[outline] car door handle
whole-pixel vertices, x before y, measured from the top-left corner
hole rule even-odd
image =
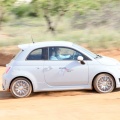
[[[40,67],[37,67],[37,69],[40,69]]]
[[[49,67],[45,67],[44,69],[45,71],[49,71],[49,70],[53,69],[50,65]]]
[[[66,69],[66,67],[59,67],[59,69]]]
[[[66,72],[70,72],[74,70],[64,67],[61,67],[58,69],[65,70]]]

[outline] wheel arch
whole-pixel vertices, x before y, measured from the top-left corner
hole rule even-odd
[[[13,78],[11,82],[10,83],[9,90],[10,88],[12,83],[15,79],[20,78],[24,78],[28,80],[31,84],[32,88],[32,93],[34,90],[32,81],[28,78],[24,76],[18,76],[14,78]]]
[[[101,72],[97,74],[96,74],[93,79],[92,82],[92,89],[94,89],[94,85],[93,84],[96,77],[101,74],[108,74],[113,77],[115,84],[115,89],[116,87],[116,82],[115,78],[111,73],[105,72]]]

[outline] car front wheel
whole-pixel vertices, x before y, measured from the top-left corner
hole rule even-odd
[[[28,82],[30,81],[24,78],[16,78],[12,83],[10,87],[10,90],[13,96],[17,98],[20,98],[27,97],[31,94],[32,90],[32,86],[30,82]]]
[[[108,93],[113,91],[115,87],[115,83],[114,78],[110,75],[105,73],[103,74],[99,74],[95,79],[93,83],[94,88],[97,92],[102,93]]]

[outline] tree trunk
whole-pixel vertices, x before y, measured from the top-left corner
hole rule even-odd
[[[53,32],[51,33],[55,35],[55,31],[56,31],[55,27],[52,25],[52,21],[51,21],[49,16],[45,14],[44,17],[47,23],[48,27],[48,31],[49,31]]]

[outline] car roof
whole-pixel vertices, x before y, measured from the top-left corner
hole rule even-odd
[[[74,44],[72,42],[64,41],[46,41],[44,42],[38,42],[26,44],[22,44],[18,45],[19,48],[23,50],[27,49],[28,48],[34,48],[43,47],[56,46],[66,46],[70,47]]]

